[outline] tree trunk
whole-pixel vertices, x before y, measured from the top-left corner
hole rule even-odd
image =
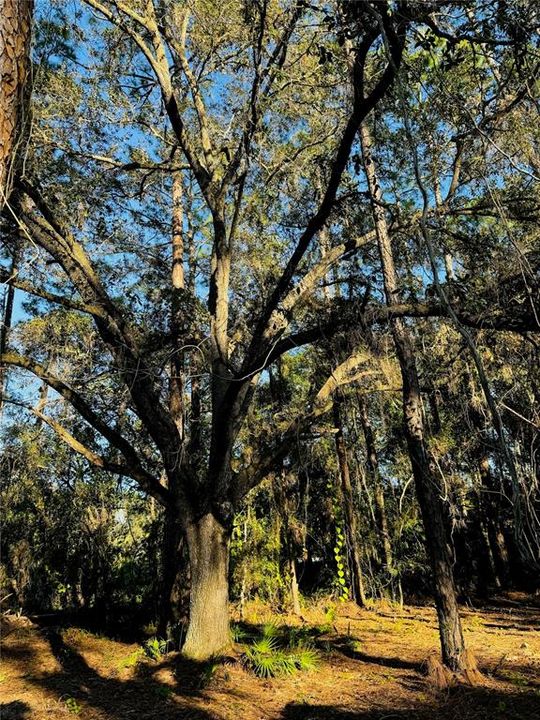
[[[509,555],[504,534],[502,530],[501,516],[501,504],[502,494],[496,483],[491,470],[488,456],[485,452],[480,454],[478,465],[482,485],[480,507],[484,515],[488,539],[494,562],[498,582],[503,587],[508,586],[509,570]]]
[[[457,593],[453,573],[453,553],[448,539],[442,503],[442,490],[437,475],[437,469],[432,465],[423,440],[423,428],[421,414],[420,396],[416,392],[404,389],[404,401],[407,443],[426,536],[428,553],[432,569],[443,661],[453,671],[464,669],[466,660],[465,647],[457,599]]]
[[[497,572],[494,555],[489,541],[489,537],[483,505],[482,492],[480,488],[475,494],[475,513],[473,517],[473,526],[469,532],[473,545],[477,547],[474,555],[472,564],[473,568],[473,576],[476,576],[476,589],[479,596],[487,598],[493,587],[500,588],[502,587],[500,579]],[[466,546],[465,551],[469,550]]]
[[[378,460],[375,439],[365,402],[362,396],[358,393],[358,405],[360,413],[360,419],[366,447],[367,469],[372,482],[377,523],[383,554],[383,560],[388,572],[391,572],[393,562],[392,549],[388,527],[383,489],[380,477]]]
[[[415,482],[416,491],[424,524],[428,554],[432,570],[435,600],[437,610],[443,662],[453,671],[465,669],[467,659],[457,600],[457,595],[453,571],[453,554],[446,528],[443,495],[439,474],[426,446],[423,412],[413,343],[406,327],[400,319],[394,318],[391,322],[392,333],[402,376],[404,429]],[[386,302],[389,307],[398,304],[401,300],[392,247],[387,225],[381,189],[371,152],[371,139],[367,126],[361,125],[361,137],[364,166],[368,183],[383,274]]]
[[[29,85],[27,81],[29,68],[29,53],[31,34],[33,6],[33,0],[0,0],[0,76],[1,80],[0,103],[0,211],[9,198],[13,175],[22,156],[21,143],[29,125],[27,115],[29,92]]]
[[[11,284],[6,284],[4,292],[3,307],[0,330],[0,354],[6,353],[8,342],[8,336],[12,326],[15,290]],[[6,366],[0,364],[0,418],[2,414],[4,399],[4,392],[6,388],[6,380],[7,370]],[[11,266],[10,277],[15,277],[18,271],[18,252],[16,247]]]
[[[342,401],[336,398],[333,405],[334,423],[337,430],[335,438],[336,453],[340,472],[342,503],[346,525],[346,536],[350,562],[353,596],[357,604],[361,607],[365,607],[366,601],[361,564],[361,553],[358,538],[358,528],[354,502],[354,498],[350,478],[350,472],[347,451],[343,434],[343,428],[340,405]]]
[[[296,562],[293,556],[289,561],[290,583],[293,612],[296,616],[301,616],[301,611],[299,589],[296,570]]]
[[[161,578],[159,602],[159,612],[157,633],[159,637],[169,640],[173,639],[174,628],[180,622],[182,614],[182,584],[187,585],[187,567],[184,561],[184,551],[183,535],[180,523],[173,511],[166,509],[165,513],[164,530],[162,545]]]
[[[229,534],[212,514],[208,513],[201,518],[188,524],[186,534],[190,558],[191,580],[190,609],[189,625],[183,650],[183,654],[190,659],[202,661],[219,654],[227,649],[230,644],[228,593]]]

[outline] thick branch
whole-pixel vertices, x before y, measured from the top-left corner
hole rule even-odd
[[[368,51],[378,35],[372,34],[363,40],[357,52],[355,60],[354,71],[356,81],[355,90],[354,106],[341,138],[330,172],[330,177],[321,203],[317,211],[308,223],[298,242],[296,247],[261,314],[255,330],[248,355],[248,359],[259,353],[262,339],[269,340],[284,329],[279,306],[283,297],[287,293],[290,283],[299,264],[313,239],[327,221],[333,207],[342,176],[348,162],[352,146],[361,123],[384,95],[395,79],[401,61],[404,44],[404,35],[401,31],[394,39],[392,50],[393,55],[381,77],[369,95],[365,98],[362,94],[364,66]]]

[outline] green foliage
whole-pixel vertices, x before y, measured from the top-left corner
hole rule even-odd
[[[9,595],[5,606],[16,608],[24,605],[26,611],[47,611],[96,605],[119,607],[147,602],[155,586],[153,579],[157,538],[154,523],[148,519],[148,502],[129,487],[122,486],[113,478],[95,469],[87,469],[78,458],[70,458],[65,446],[45,429],[21,423],[6,434],[0,469],[3,475],[0,499],[3,510],[3,531],[1,540],[0,591],[2,597]]]
[[[149,658],[153,660],[159,660],[162,656],[166,654],[168,649],[168,641],[157,637],[152,637],[144,643],[143,647],[143,651],[145,655]]]
[[[76,715],[81,714],[82,708],[75,698],[71,697],[67,697],[64,701],[66,708],[69,713]]]
[[[259,677],[264,678],[293,674],[298,671],[306,671],[314,669],[318,665],[319,657],[317,652],[310,642],[309,637],[310,633],[301,628],[284,628],[272,623],[266,623],[261,630],[261,636],[255,640],[251,644],[245,651],[243,657],[243,664]]]
[[[338,597],[341,602],[348,600],[350,596],[350,592],[347,561],[347,548],[343,520],[343,514],[339,495],[336,491],[335,483],[331,481],[327,483],[327,489],[332,499],[335,522],[335,539],[333,551],[335,563],[336,571],[334,582]]]
[[[252,639],[252,633],[243,625],[239,623],[231,623],[230,629],[231,635],[231,639],[236,643],[244,643],[251,639]]]
[[[275,606],[280,605],[287,592],[286,581],[281,570],[281,543],[279,522],[277,517],[264,514],[264,508],[268,500],[268,488],[262,487],[253,500],[255,507],[249,506],[235,518],[231,543],[232,595],[247,600],[257,597]]]
[[[139,662],[145,655],[144,648],[138,648],[131,653],[124,659],[118,664],[121,669],[128,668],[132,668],[136,666]]]

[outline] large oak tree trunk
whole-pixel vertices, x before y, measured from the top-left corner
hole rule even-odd
[[[439,473],[429,453],[425,437],[424,420],[414,347],[407,328],[400,319],[394,318],[391,322],[392,333],[402,376],[404,429],[419,503],[425,530],[427,549],[433,576],[433,587],[438,617],[443,663],[453,671],[465,669],[467,658],[457,600],[457,594],[453,572],[453,553],[446,526],[443,499],[444,495]],[[401,300],[391,241],[386,220],[381,187],[378,180],[371,150],[371,138],[367,126],[360,127],[364,165],[370,193],[383,274],[386,301],[389,306],[397,305]]]
[[[186,536],[189,550],[191,574],[190,614],[189,623],[183,654],[193,660],[205,660],[222,652],[230,645],[228,589],[229,533],[210,512],[197,520],[190,522],[186,528]]]

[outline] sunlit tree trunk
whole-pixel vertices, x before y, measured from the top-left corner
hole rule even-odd
[[[11,328],[13,316],[15,289],[9,282],[4,288],[3,305],[0,332],[0,354],[4,354],[7,349],[9,332]],[[0,417],[2,413],[4,398],[4,393],[6,385],[6,368],[0,363]],[[10,276],[13,277],[17,274],[17,253],[16,249],[12,261]]]
[[[33,6],[33,0],[0,0],[0,77],[1,81],[0,100],[0,211],[9,198],[13,177],[22,158],[23,141],[28,127],[29,69],[29,53],[31,37]]]
[[[296,570],[296,560],[292,555],[289,560],[290,587],[291,589],[291,597],[293,613],[298,616],[302,615],[301,614],[300,595]]]
[[[23,144],[28,128],[30,85],[28,81],[30,64],[29,59],[33,9],[33,0],[0,0],[0,213],[8,202],[13,180],[18,171],[23,154]],[[14,298],[14,287],[9,284],[5,287],[0,333],[0,354],[6,353],[7,337],[12,322]],[[2,409],[6,377],[5,368],[0,364],[0,413]],[[15,277],[17,271],[18,251],[15,246],[10,276]]]
[[[189,523],[186,529],[186,534],[189,550],[191,575],[190,620],[183,651],[186,657],[196,660],[202,660],[222,652],[230,645],[228,592],[229,580],[228,576],[230,535],[216,517],[210,512],[202,517]]]

